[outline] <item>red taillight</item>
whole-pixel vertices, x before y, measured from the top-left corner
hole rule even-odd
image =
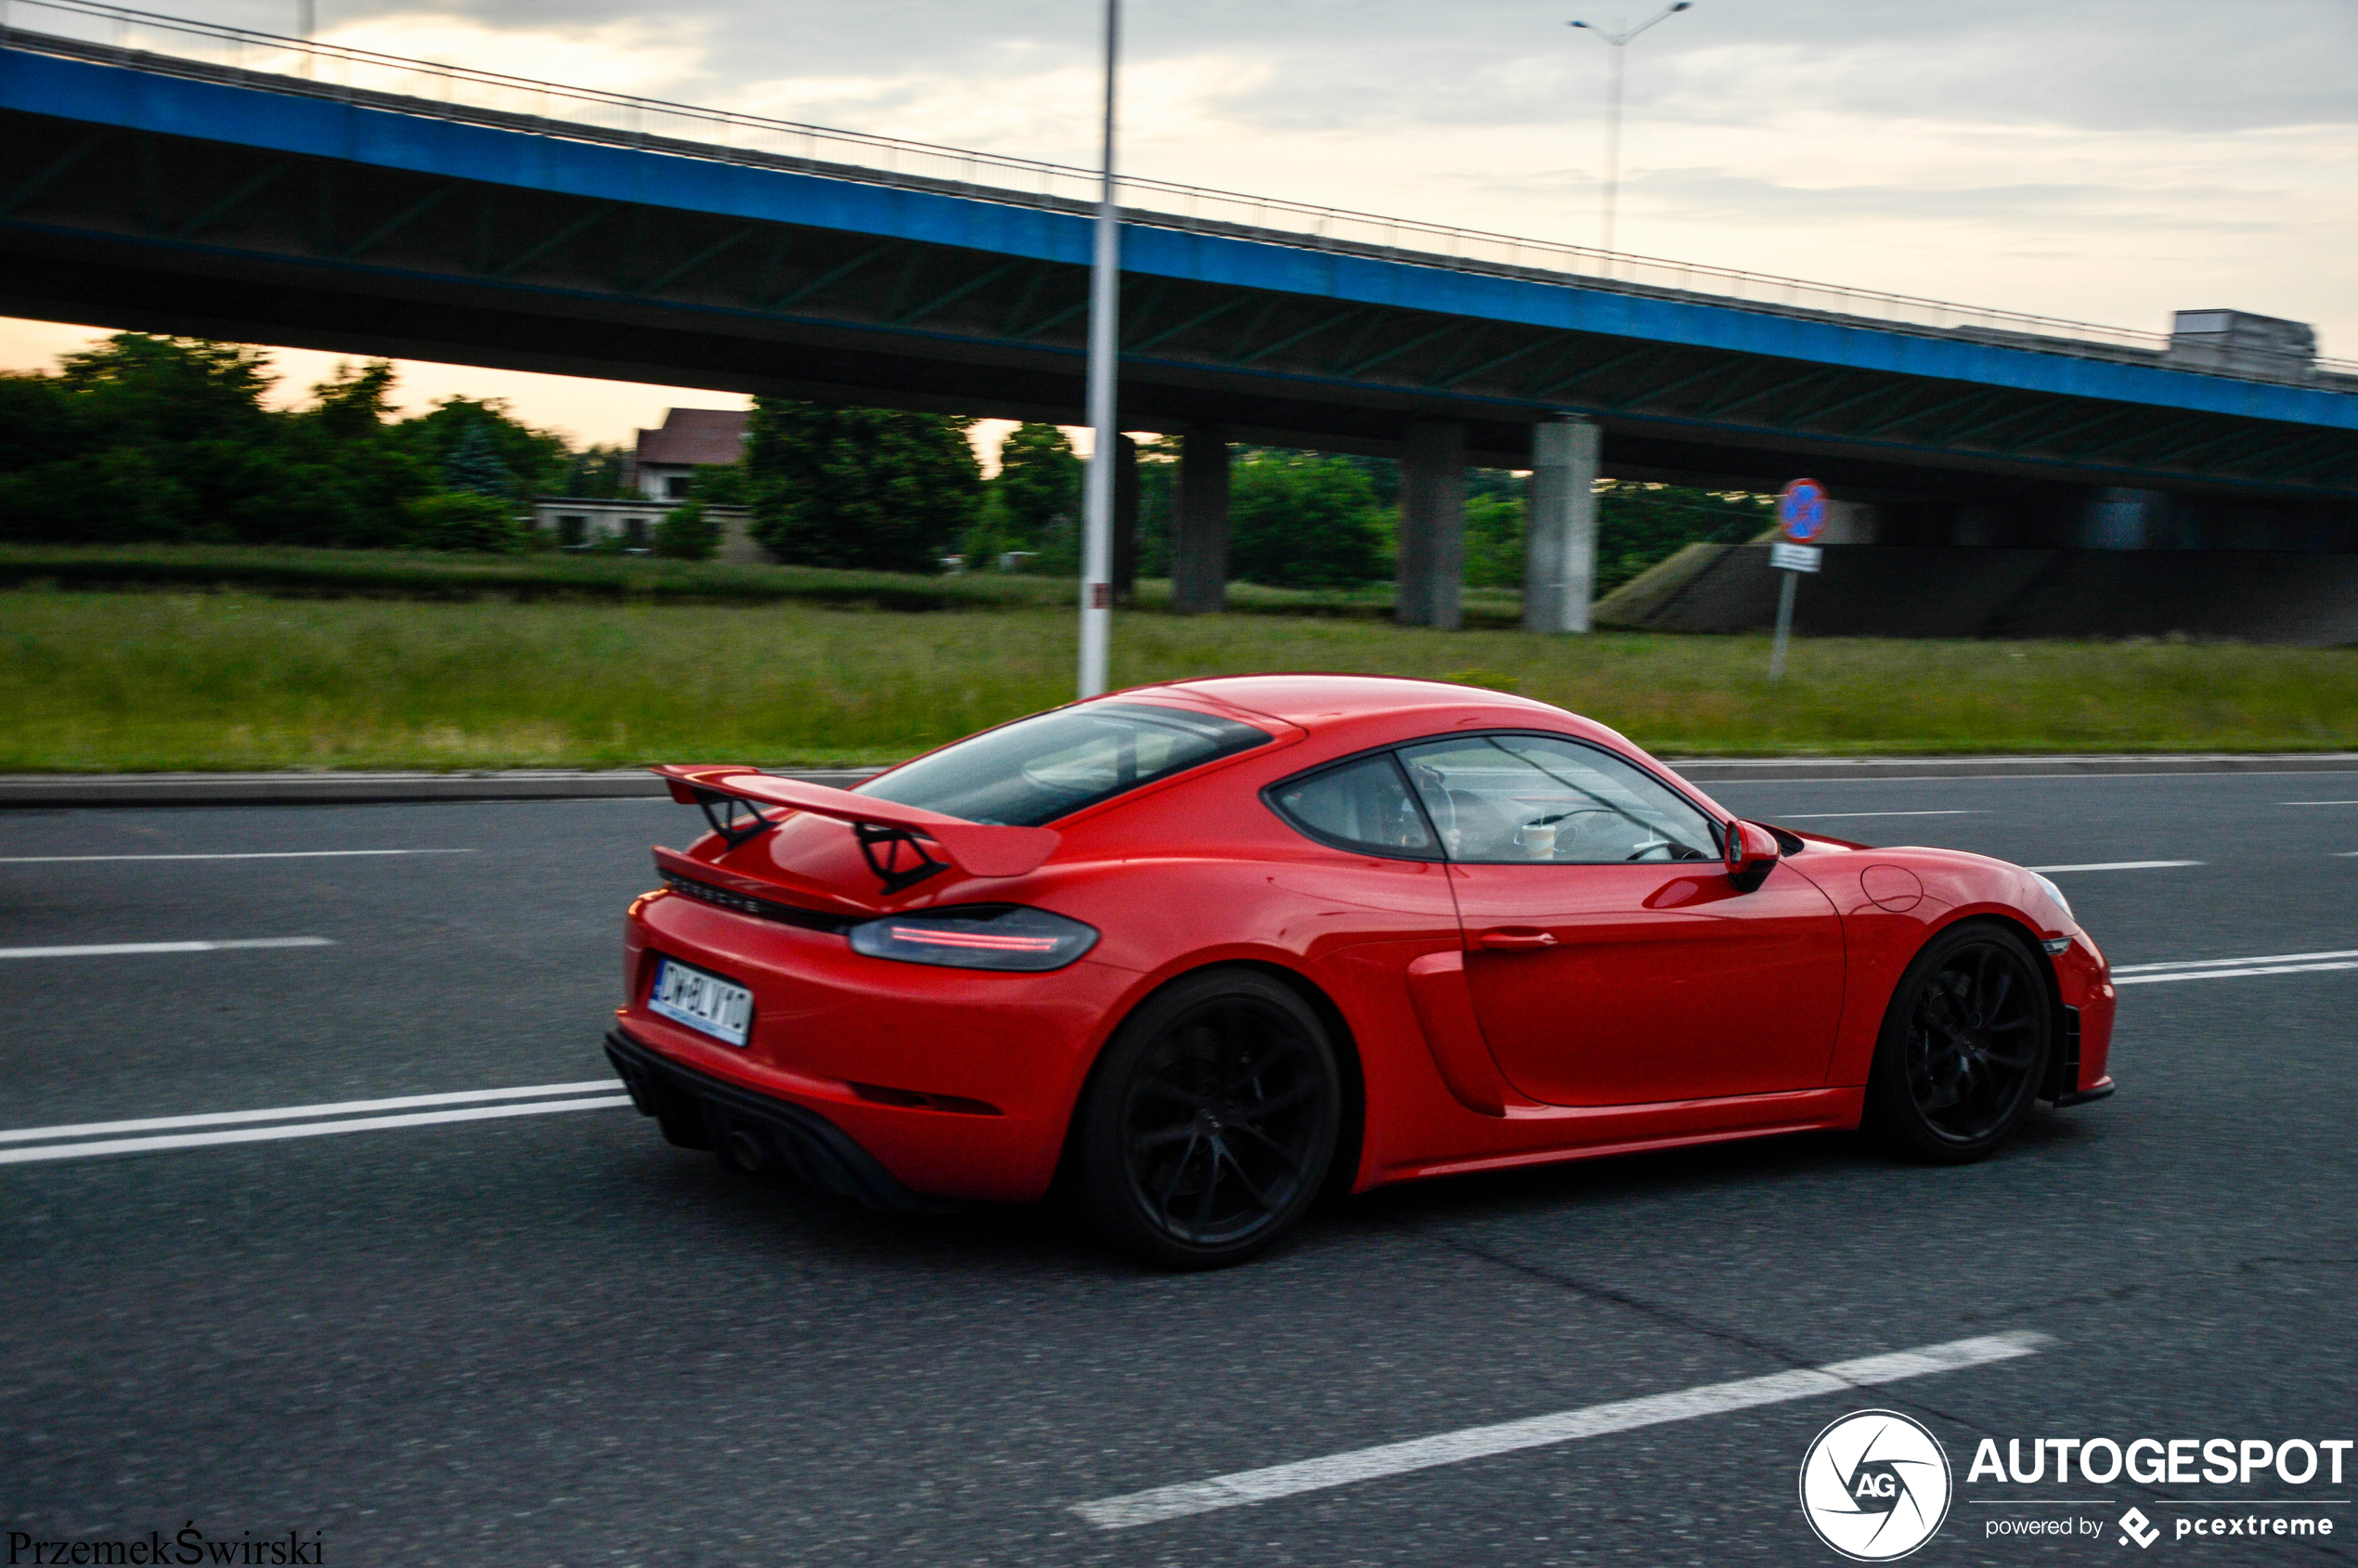
[[[1079,958],[1094,945],[1099,934],[1087,925],[1040,910],[1019,906],[1001,905],[954,908],[866,922],[851,927],[848,935],[853,950],[869,956],[932,965],[1039,973],[1058,968]]]

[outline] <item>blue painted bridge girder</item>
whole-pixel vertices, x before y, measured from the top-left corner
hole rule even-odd
[[[0,312],[466,363],[1022,417],[1077,418],[1089,240],[1085,216],[1038,205],[709,156],[434,117],[392,101],[343,101],[291,80],[237,83],[17,48],[0,51]],[[1561,411],[1604,422],[1609,472],[1760,484],[1808,468],[1860,493],[2003,496],[2038,484],[2121,486],[2338,501],[2358,495],[2358,396],[2335,385],[2283,384],[1804,315],[1315,248],[1309,240],[1134,224],[1124,230],[1123,419],[1133,429],[1221,424],[1244,437],[1388,452],[1419,420],[1465,422],[1475,460],[1522,466],[1531,423]]]

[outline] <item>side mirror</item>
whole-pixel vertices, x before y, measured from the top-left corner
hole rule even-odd
[[[1742,891],[1748,892],[1761,885],[1780,857],[1780,846],[1774,835],[1759,824],[1739,820],[1729,823],[1726,835],[1726,862],[1729,875]]]

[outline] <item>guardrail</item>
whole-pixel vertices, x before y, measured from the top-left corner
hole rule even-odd
[[[359,100],[396,100],[401,110],[503,125],[559,137],[645,146],[676,154],[808,168],[839,177],[954,190],[981,200],[1094,212],[1099,176],[1091,170],[536,81],[79,0],[0,0],[0,44],[160,70],[182,61],[214,79],[252,80],[252,85]],[[1581,286],[1699,300],[1771,313],[1835,318],[1922,335],[1973,339],[2077,356],[2157,362],[2170,347],[2164,334],[1540,240],[1143,178],[1121,177],[1117,191],[1127,223],[1216,232],[1463,269],[1540,276]],[[2358,378],[2358,362],[2317,360],[2316,372]],[[2205,369],[2205,373],[2273,381],[2298,379],[2276,371]]]

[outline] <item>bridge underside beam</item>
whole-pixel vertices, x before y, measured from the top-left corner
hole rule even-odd
[[[462,180],[400,169],[6,111],[0,129],[0,312],[78,323],[677,385],[1068,422],[1081,418],[1085,269],[982,249]],[[1995,499],[2050,483],[2317,497],[2358,494],[2358,433],[1779,359],[1769,356],[1289,294],[1218,280],[1137,276],[1127,286],[1121,420],[1132,430],[1224,426],[1231,439],[1401,456],[1419,424],[1461,426],[1468,464],[1528,468],[1535,424],[1574,411],[1602,426],[1611,473],[1762,489],[1806,472],[1854,495]]]

